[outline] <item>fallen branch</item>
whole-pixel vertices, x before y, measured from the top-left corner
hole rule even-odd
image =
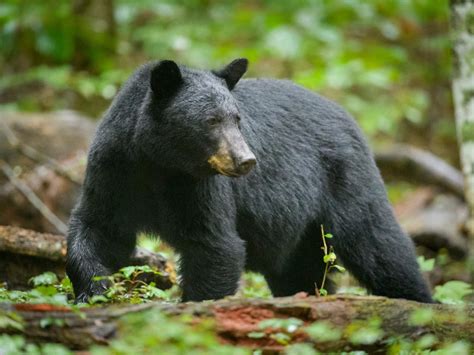
[[[315,339],[311,339],[301,328],[292,333],[290,343],[312,342],[318,350],[325,352],[352,349],[379,349],[385,347],[387,338],[393,336],[402,336],[415,340],[426,334],[433,334],[439,341],[456,340],[462,339],[474,342],[474,304],[463,307],[421,304],[412,301],[389,299],[381,297],[362,297],[337,295],[320,298],[312,297],[278,298],[265,300],[233,299],[212,302],[177,304],[152,303],[141,305],[117,305],[108,307],[84,309],[82,315],[62,307],[26,304],[12,305],[0,304],[0,313],[14,312],[19,314],[23,320],[24,326],[23,331],[8,329],[9,333],[21,333],[29,339],[36,342],[59,342],[76,349],[85,349],[93,344],[106,344],[112,339],[120,336],[120,318],[127,314],[154,310],[161,311],[172,317],[185,314],[192,315],[193,323],[213,318],[215,332],[223,342],[267,350],[282,350],[283,346],[270,335],[281,330],[275,329],[263,330],[264,336],[257,338],[248,337],[250,332],[263,332],[259,325],[262,320],[278,318],[298,318],[308,325],[316,321],[326,321],[343,332],[343,337],[336,341],[319,342]],[[366,325],[368,321],[375,318],[380,318],[383,335],[370,346],[355,346],[350,340],[348,326],[356,324]],[[432,313],[431,320],[416,325],[410,319],[414,311],[424,309]],[[41,327],[41,320],[47,318],[59,319],[60,326]],[[156,324],[157,333],[167,324]]]
[[[398,219],[403,229],[414,241],[417,245],[421,245],[433,251],[437,251],[443,248],[447,249],[451,257],[455,259],[462,259],[467,256],[468,246],[468,239],[464,232],[464,225],[468,215],[468,209],[465,203],[457,197],[450,194],[444,194],[434,191],[434,189],[425,187],[417,190],[410,194],[410,196],[400,203],[395,206],[395,211]]]
[[[37,232],[20,228],[8,226],[0,226],[0,281],[5,281],[11,288],[23,288],[28,286],[28,280],[32,277],[47,271],[51,271],[61,276],[65,274],[64,270],[66,259],[66,252],[67,246],[65,236]],[[165,258],[159,254],[151,252],[142,248],[137,248],[130,259],[130,265],[149,265],[161,271],[160,276],[155,281],[160,288],[165,289],[171,287],[173,283],[169,272],[170,268]]]
[[[438,186],[450,192],[463,199],[464,199],[464,181],[462,173],[440,158],[429,152],[411,146],[399,144],[392,147],[390,149],[378,151],[375,154],[376,163],[385,179],[390,179],[400,181],[406,181],[424,185],[431,184]]]

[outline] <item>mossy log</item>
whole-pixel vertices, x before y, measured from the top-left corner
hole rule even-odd
[[[264,336],[257,338],[248,335],[253,332],[263,332],[259,325],[262,320],[278,318],[298,318],[306,325],[319,321],[325,321],[342,331],[343,336],[338,341],[320,341],[309,337],[302,326],[292,333],[290,343],[309,342],[321,351],[330,351],[356,349],[372,350],[385,348],[387,339],[392,336],[401,336],[415,340],[426,334],[433,334],[440,341],[456,340],[463,339],[474,343],[474,305],[456,306],[433,304],[422,304],[410,301],[382,298],[384,297],[336,295],[321,298],[298,296],[287,298],[261,299],[229,299],[212,302],[171,304],[157,302],[138,305],[116,305],[104,307],[83,309],[80,313],[65,308],[48,305],[18,304],[0,304],[0,315],[16,313],[23,319],[23,330],[8,329],[3,331],[11,333],[22,333],[27,339],[37,342],[57,342],[65,344],[74,349],[85,349],[94,344],[108,344],[111,340],[120,336],[120,324],[124,315],[139,312],[161,311],[173,318],[186,314],[192,316],[193,324],[210,319],[214,320],[214,330],[221,341],[225,343],[275,351],[282,350],[284,346],[276,341],[271,335],[276,329],[263,330]],[[350,339],[348,329],[355,324],[363,325],[375,318],[379,319],[383,335],[372,344],[355,346]],[[432,316],[423,322],[413,322],[413,312],[421,309],[428,310]],[[46,318],[59,320],[55,325],[45,326],[41,321]],[[160,327],[166,327],[166,324],[156,324],[156,332],[160,332]]]

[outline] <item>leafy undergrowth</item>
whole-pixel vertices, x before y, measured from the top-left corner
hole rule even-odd
[[[134,304],[148,302],[153,300],[174,301],[179,300],[179,291],[176,286],[168,290],[162,290],[158,288],[152,280],[154,275],[160,275],[160,272],[147,266],[129,266],[121,269],[116,273],[110,276],[102,277],[98,277],[97,280],[104,279],[108,280],[110,285],[106,292],[102,295],[93,296],[90,300],[88,304],[78,305],[81,307],[107,303],[130,303]],[[73,307],[73,291],[71,281],[66,277],[60,281],[53,272],[47,272],[32,278],[30,281],[32,288],[26,291],[14,290],[8,290],[5,285],[0,287],[0,302],[23,303],[32,303],[36,304],[41,303]]]
[[[249,340],[266,337],[285,348],[284,353],[291,355],[306,355],[319,354],[313,347],[321,343],[348,339],[355,348],[363,348],[382,341],[386,346],[388,354],[412,353],[421,354],[471,354],[472,345],[464,341],[443,343],[433,334],[427,334],[415,341],[405,338],[386,337],[381,326],[381,319],[375,317],[368,322],[354,322],[344,329],[339,329],[327,322],[317,321],[309,325],[296,318],[288,319],[266,319],[257,326],[259,330],[248,334]],[[261,354],[260,350],[255,350],[222,344],[215,334],[213,321],[196,322],[191,316],[169,317],[156,310],[127,315],[119,321],[119,336],[107,346],[95,346],[90,349],[91,354],[119,354],[142,353],[186,354]],[[122,268],[119,273],[107,278],[112,283],[105,295],[92,298],[91,303],[81,307],[98,307],[108,303],[141,303],[156,300],[175,303],[179,298],[179,292],[174,288],[166,291],[156,288],[153,282],[145,283],[143,276],[155,272],[147,266]],[[48,272],[31,279],[32,289],[27,291],[8,290],[4,287],[0,289],[0,302],[25,303],[47,303],[76,308],[72,303],[72,288],[69,279],[59,280],[55,274]],[[28,344],[22,335],[0,335],[0,354],[73,354],[68,348],[58,344]],[[474,291],[468,284],[458,281],[451,281],[435,289],[435,299],[443,303],[462,304],[465,297]],[[243,277],[243,286],[239,293],[240,297],[271,297],[263,277],[259,274],[249,273]],[[22,320],[13,313],[2,312],[0,316],[0,329],[12,328],[22,330]],[[433,313],[421,308],[411,315],[409,322],[420,325],[433,321]],[[304,343],[293,344],[296,334],[306,334],[306,339]],[[48,318],[44,323],[44,327],[61,325]],[[358,351],[353,354],[364,354],[364,351]]]
[[[307,355],[318,354],[314,347],[323,342],[336,342],[343,339],[350,341],[354,349],[369,347],[373,344],[383,342],[388,354],[412,353],[421,354],[471,354],[472,344],[462,341],[448,343],[442,342],[433,334],[427,334],[415,341],[407,338],[387,337],[381,326],[382,320],[376,317],[367,322],[354,322],[344,329],[339,329],[327,322],[317,321],[309,325],[296,318],[287,319],[267,319],[258,324],[258,330],[247,334],[248,340],[268,340],[283,347],[286,355]],[[91,354],[119,354],[142,353],[184,354],[261,354],[261,350],[255,350],[222,344],[216,335],[213,321],[196,322],[191,316],[169,317],[156,310],[127,315],[119,321],[119,336],[107,346],[95,346],[90,349]],[[17,303],[48,304],[66,307],[79,312],[81,307],[99,307],[112,303],[128,303],[135,304],[153,301],[178,302],[180,298],[180,291],[176,286],[168,290],[158,289],[153,281],[153,276],[159,276],[159,272],[147,266],[132,266],[123,268],[117,273],[111,276],[100,278],[108,280],[110,287],[103,295],[92,297],[89,304],[73,305],[73,294],[71,282],[67,277],[61,280],[52,272],[47,272],[30,279],[31,289],[26,291],[8,290],[6,285],[0,285],[0,302]],[[20,335],[0,335],[0,354],[73,354],[69,349],[59,344],[30,344]],[[443,285],[437,286],[434,291],[434,298],[441,303],[462,305],[474,291],[469,284],[459,281],[449,281]],[[238,296],[245,298],[270,298],[271,294],[262,275],[254,273],[245,273]],[[13,312],[0,312],[0,329],[15,329],[21,331],[23,327],[21,318]],[[433,313],[425,309],[420,309],[412,314],[409,321],[417,326],[433,321]],[[435,267],[435,260],[420,257],[418,261],[422,270],[428,272]],[[62,326],[54,319],[46,318],[42,321],[42,327]],[[345,287],[343,293],[364,292],[361,288]],[[293,344],[298,338],[298,334],[305,334],[305,342]],[[326,265],[334,265],[335,255]],[[365,354],[364,350],[351,353],[358,354]],[[331,254],[327,248],[326,256]]]

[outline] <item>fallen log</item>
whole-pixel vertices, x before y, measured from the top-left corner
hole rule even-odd
[[[417,184],[438,186],[446,191],[450,192],[464,200],[464,180],[461,172],[440,158],[429,152],[409,145],[398,144],[385,150],[378,150],[375,154],[376,163],[382,174],[385,180],[405,181]]]
[[[66,240],[64,236],[37,232],[16,227],[6,226],[0,226],[0,282],[6,282],[9,288],[20,289],[27,287],[30,278],[47,271],[51,271],[64,278],[65,273],[66,251]],[[142,248],[137,248],[130,259],[130,265],[149,265],[159,270],[160,274],[155,281],[158,287],[165,289],[169,288],[173,285],[172,278],[168,272],[170,268],[165,258],[159,254],[151,252]]]
[[[385,348],[388,337],[401,336],[416,340],[427,334],[432,334],[440,341],[464,340],[474,342],[474,305],[459,306],[424,304],[404,300],[388,299],[383,297],[338,295],[319,298],[299,295],[291,298],[257,299],[228,299],[213,302],[170,304],[156,302],[138,305],[116,305],[72,311],[68,308],[49,305],[19,304],[0,304],[0,316],[15,313],[21,317],[23,325],[22,330],[10,328],[3,331],[12,334],[22,334],[28,339],[35,342],[55,342],[62,343],[73,349],[86,349],[94,344],[108,344],[111,340],[121,336],[120,329],[123,316],[139,312],[162,312],[171,317],[191,314],[193,324],[210,319],[214,320],[214,331],[223,343],[267,350],[282,350],[284,346],[270,335],[283,330],[277,329],[262,329],[260,325],[263,320],[296,318],[302,321],[300,326],[289,334],[291,338],[290,343],[310,342],[320,351],[332,351],[354,349],[376,349]],[[380,328],[383,334],[370,345],[355,345],[349,334],[355,325],[367,324],[374,319],[380,320]],[[305,332],[304,326],[323,320],[342,332],[340,339],[332,341],[319,341]],[[413,320],[413,312],[423,310],[431,314],[430,318],[422,322]],[[45,328],[43,320],[48,318],[58,320]],[[253,332],[263,332],[263,337],[251,337]],[[156,324],[156,331],[158,332],[167,324]]]
[[[468,215],[468,209],[464,201],[451,194],[441,194],[433,189],[424,187],[417,190],[410,194],[408,198],[394,206],[397,219],[400,223],[404,231],[412,238],[416,245],[423,246],[435,252],[445,247],[453,259],[462,259],[467,256],[468,246],[468,239],[464,229],[464,225]]]

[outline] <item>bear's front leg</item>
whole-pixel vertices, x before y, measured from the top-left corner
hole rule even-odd
[[[181,284],[183,291],[183,301],[200,301],[212,299],[218,299],[235,294],[238,288],[240,277],[244,268],[245,260],[245,249],[244,242],[236,236],[230,236],[219,241],[207,238],[201,238],[198,240],[187,241],[185,246],[180,249],[180,262]]]
[[[72,282],[76,299],[76,303],[86,303],[91,296],[103,294],[107,289],[110,283],[106,280],[93,280],[98,276],[107,276],[114,272],[125,265],[134,249],[135,245],[135,238],[133,234],[129,235],[121,235],[119,232],[90,226],[77,216],[73,214],[71,218],[68,236],[68,245],[66,269],[68,275]]]

